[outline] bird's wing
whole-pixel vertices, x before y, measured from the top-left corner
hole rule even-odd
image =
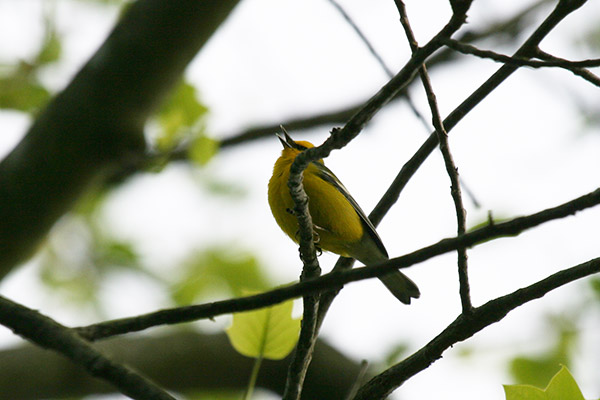
[[[328,169],[325,165],[319,162],[313,162],[312,164],[317,168],[319,177],[334,186],[351,204],[363,223],[363,226],[374,241],[377,246],[386,257],[389,257],[381,239],[372,223],[358,204],[345,187],[335,175],[332,171]]]

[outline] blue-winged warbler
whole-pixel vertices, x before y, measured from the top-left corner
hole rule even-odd
[[[388,254],[372,223],[336,176],[324,165],[323,160],[318,160],[307,167],[303,175],[303,183],[304,189],[309,198],[309,211],[312,219],[316,246],[323,250],[332,252],[342,256],[354,258],[368,266],[388,259]],[[294,204],[289,191],[288,183],[290,167],[296,156],[306,149],[315,146],[305,141],[295,141],[285,132],[277,135],[284,147],[281,154],[274,167],[273,174],[268,185],[268,199],[273,216],[280,227],[296,244],[298,229],[297,217],[293,214]],[[395,271],[380,278],[387,288],[403,303],[410,304],[411,298],[418,298],[420,293],[416,284],[399,271]]]

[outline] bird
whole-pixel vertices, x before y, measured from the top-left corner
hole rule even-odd
[[[310,163],[303,173],[303,187],[309,199],[308,209],[312,219],[315,247],[345,257],[354,258],[367,266],[389,260],[387,251],[374,226],[355,200],[333,172],[327,168],[322,159]],[[314,145],[307,141],[294,141],[284,129],[282,133],[276,133],[284,148],[276,161],[268,185],[268,202],[276,222],[284,233],[298,244],[298,222],[293,210],[295,205],[288,187],[290,168],[297,155]],[[420,292],[416,284],[400,271],[394,271],[379,278],[391,293],[404,304],[410,304],[412,298],[419,298]]]

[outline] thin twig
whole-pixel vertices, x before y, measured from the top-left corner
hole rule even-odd
[[[393,71],[387,66],[382,57],[375,49],[366,36],[350,16],[336,0],[330,0],[329,1],[343,17],[352,28],[387,75],[389,79],[394,76]],[[407,104],[417,119],[421,122],[425,129],[429,132],[430,127],[422,113],[418,109],[414,103],[408,90],[406,90],[403,96]],[[473,192],[470,190],[466,190],[467,194],[476,208],[480,208],[480,203],[474,196]],[[462,185],[465,186],[465,185],[461,178]]]
[[[574,74],[599,87],[600,87],[600,78],[585,68],[577,67],[572,68],[562,67],[570,71]],[[564,65],[568,65],[569,61],[552,55],[545,52],[538,48],[536,48],[535,56],[539,58],[544,60],[545,62],[562,64]]]
[[[116,387],[122,393],[134,399],[145,400],[174,400],[174,398],[153,383],[126,367],[114,362],[107,358],[93,347],[72,329],[66,327],[38,312],[0,296],[0,324],[9,328],[15,333],[43,348],[49,349],[65,356],[75,363],[86,369],[90,375],[104,380]]]
[[[498,53],[493,51],[481,49],[470,44],[465,43],[449,38],[444,41],[445,45],[461,53],[489,59],[498,62],[519,66],[525,66],[535,68],[545,68],[556,67],[570,70],[579,68],[600,67],[600,59],[592,59],[577,61],[572,61],[552,56],[542,52],[538,55],[545,55],[546,60],[534,60],[522,57],[516,57]]]
[[[339,12],[349,25],[355,32],[368,49],[371,54],[376,60],[388,76],[388,77],[392,77],[394,74],[392,70],[385,63],[383,59],[379,53],[378,53],[362,31],[350,16],[339,3],[335,0],[328,0],[334,7]]]
[[[409,357],[375,377],[360,389],[354,400],[384,399],[394,390],[400,386],[411,377],[430,366],[434,362],[442,357],[443,352],[455,344],[471,337],[486,327],[503,319],[509,312],[526,303],[542,297],[549,292],[576,280],[600,272],[600,257],[584,263],[558,272],[546,278],[531,285],[490,301],[483,305],[475,308],[468,314],[462,313],[444,330],[426,345]]]
[[[337,289],[347,283],[380,276],[390,272],[395,269],[403,269],[457,249],[461,247],[470,247],[502,237],[514,237],[527,230],[547,222],[563,218],[600,204],[600,187],[594,191],[562,204],[530,215],[519,217],[500,223],[493,223],[458,237],[448,238],[405,255],[391,259],[381,264],[344,271],[333,271],[318,278],[251,296],[197,305],[162,310],[147,314],[99,323],[75,329],[81,336],[89,340],[97,340],[127,333],[139,331],[157,326],[184,323],[201,319],[212,318],[220,315],[252,310],[269,306],[309,294]]]
[[[353,384],[345,398],[345,400],[349,400],[353,399],[358,391],[358,389],[362,386],[367,371],[368,365],[369,365],[367,360],[362,360],[361,363],[361,367],[359,372]]]
[[[457,36],[460,42],[470,42],[485,39],[502,33],[507,38],[513,39],[520,36],[521,26],[528,26],[524,21],[550,0],[538,0],[538,1],[504,21],[491,25],[487,29],[480,31],[471,31],[465,30]],[[167,161],[189,161],[189,145],[184,145],[166,154],[155,154],[150,152],[135,160],[129,160],[112,173],[107,180],[109,184],[119,183],[140,172],[155,168],[157,164],[162,164]],[[348,120],[362,108],[364,101],[360,101],[356,104],[342,109],[305,117],[292,117],[282,122],[290,130],[303,130],[325,125],[329,126],[342,123]],[[266,124],[254,126],[228,135],[219,142],[220,149],[227,149],[251,141],[273,136],[280,128],[281,121],[275,124]],[[442,49],[428,58],[429,69],[444,64],[452,59],[449,49]],[[413,105],[407,90],[403,88],[393,100],[407,97],[407,103],[418,119],[427,127],[427,123],[420,112]],[[477,199],[471,195],[470,196],[476,207],[479,207]],[[468,187],[462,182],[464,191],[468,193]]]
[[[448,136],[445,130],[435,95],[425,64],[418,70],[425,90],[432,115],[432,121],[437,134],[440,150],[443,156],[446,169],[451,182],[451,194],[454,203],[457,220],[457,235],[460,236],[466,232],[466,211],[463,204],[458,171],[455,164],[449,147]],[[457,249],[458,257],[458,271],[461,303],[463,312],[468,313],[472,308],[468,276],[468,272],[467,251],[465,247]],[[405,6],[402,0],[395,0],[396,5],[400,15],[400,21],[403,27],[413,53],[418,50],[418,43],[411,28],[408,18]]]
[[[471,4],[472,0],[460,0],[452,2],[454,11],[449,21],[427,44],[416,51],[402,69],[364,105],[364,107],[351,118],[342,129],[336,129],[323,145],[309,150],[319,153],[320,158],[325,158],[334,149],[338,149],[344,146],[357,136],[368,121],[384,106],[410,83],[418,69],[425,61],[430,56],[442,46],[441,38],[450,37],[465,23],[467,12]],[[333,300],[337,295],[338,291],[334,290],[321,296],[319,312],[319,325],[321,324],[327,311]],[[333,270],[337,271],[351,268],[353,261],[342,257],[338,261]],[[370,217],[376,227],[380,220],[374,220]]]
[[[379,223],[392,206],[398,199],[401,192],[414,174],[420,167],[430,154],[434,151],[438,144],[437,135],[434,131],[402,168],[389,188],[369,216],[370,220],[375,224]],[[518,68],[517,66],[505,64],[501,67],[487,80],[445,118],[443,122],[446,132],[450,132],[459,122]],[[562,0],[556,7],[515,53],[513,57],[528,57],[536,49],[538,45],[551,30],[570,13],[585,3],[585,0],[574,1],[570,0]]]
[[[529,57],[537,48],[542,39],[561,21],[569,14],[585,4],[586,0],[560,0],[551,13],[517,51],[514,57]],[[444,120],[444,125],[449,132],[459,121],[492,91],[519,67],[505,64],[471,95]],[[397,185],[394,191],[390,192],[390,198],[381,200],[376,209],[371,215],[377,211],[379,215],[375,215],[373,219],[381,218],[396,200],[401,190],[423,162],[435,148],[437,143],[437,136],[434,132],[400,172],[395,181]],[[363,399],[382,398],[386,395],[374,395],[374,390],[378,393],[389,393],[402,384],[403,380],[396,379],[400,374],[388,370],[383,373],[387,375],[389,371],[391,379],[386,382],[382,382],[377,377],[364,387],[356,398]],[[429,351],[424,352],[427,364],[416,370],[412,365],[403,372],[409,376],[413,376],[441,356]],[[461,314],[465,317],[470,314]]]

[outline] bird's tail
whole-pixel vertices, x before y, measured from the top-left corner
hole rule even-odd
[[[416,284],[400,271],[395,271],[379,278],[391,293],[403,303],[406,304],[410,304],[412,298],[419,298],[420,292]]]

